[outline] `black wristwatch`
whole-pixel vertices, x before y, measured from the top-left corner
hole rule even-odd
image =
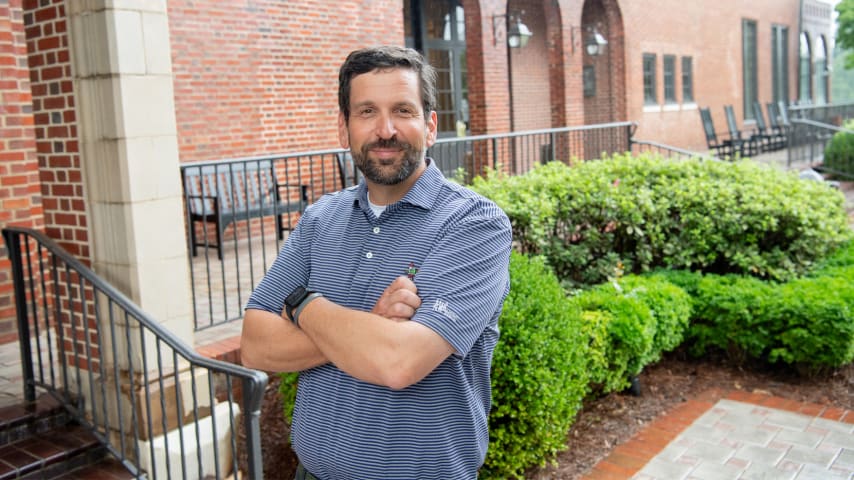
[[[292,291],[285,299],[285,310],[287,315],[294,324],[298,326],[298,321],[299,315],[303,308],[312,300],[322,296],[320,293],[311,291],[301,286],[299,286]]]

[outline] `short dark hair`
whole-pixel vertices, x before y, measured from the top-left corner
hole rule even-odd
[[[338,97],[340,110],[344,115],[345,121],[349,121],[350,111],[350,95],[351,81],[355,76],[377,70],[385,70],[399,68],[410,69],[418,74],[421,93],[421,98],[425,119],[435,110],[436,100],[436,72],[426,61],[422,55],[414,49],[395,46],[379,46],[352,51],[339,69],[339,88]]]

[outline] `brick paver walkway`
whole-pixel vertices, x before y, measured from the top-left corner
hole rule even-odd
[[[711,391],[699,397],[681,404],[652,422],[628,442],[617,447],[586,476],[584,480],[668,480],[781,479],[796,480],[819,479],[824,480],[837,479],[854,480],[854,411],[820,405],[802,403],[768,395],[735,391],[727,393]]]

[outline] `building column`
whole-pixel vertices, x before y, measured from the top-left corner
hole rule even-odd
[[[72,70],[75,87],[82,164],[88,211],[92,266],[97,273],[128,296],[178,337],[192,345],[193,336],[191,298],[182,205],[168,22],[165,0],[117,2],[106,0],[70,0],[65,2],[68,17]]]
[[[66,0],[64,4],[69,24],[69,39],[86,203],[92,267],[96,273],[120,290],[167,330],[192,347],[194,336],[187,245],[185,239],[166,0]],[[124,453],[132,457],[141,452],[143,470],[154,469],[147,448],[134,448],[135,440],[148,441],[165,433],[161,425],[174,428],[180,418],[192,417],[194,410],[209,411],[210,403],[206,397],[194,404],[192,385],[207,393],[206,374],[198,368],[193,380],[185,360],[174,366],[169,349],[165,354],[150,333],[143,334],[135,320],[103,311],[100,329],[102,337],[114,333],[119,342],[104,341],[99,360],[105,364],[104,377],[92,380],[119,394],[87,399],[85,407],[97,412],[106,412],[114,445],[128,445]],[[182,398],[183,405],[171,400],[162,411],[159,402],[150,402],[149,395],[162,395],[167,399]],[[82,385],[80,395],[102,388]],[[130,442],[118,442],[122,431],[126,437],[137,437]],[[146,431],[147,419],[154,428]],[[161,366],[156,359],[167,357]]]

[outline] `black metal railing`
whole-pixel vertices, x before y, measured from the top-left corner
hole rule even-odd
[[[846,133],[854,135],[854,131],[817,121],[806,119],[793,119],[789,135],[789,144],[787,161],[789,166],[797,162],[805,162],[818,167],[824,172],[847,178],[852,178],[851,169],[838,169],[824,161],[824,153],[830,141],[836,133]]]
[[[11,262],[20,346],[25,400],[34,401],[37,390],[58,399],[78,423],[87,427],[130,472],[141,478],[225,478],[238,471],[238,451],[245,460],[245,473],[251,478],[262,478],[259,424],[260,408],[267,380],[266,374],[228,363],[202,357],[119,292],[43,234],[30,229],[10,227],[2,231]]]
[[[854,118],[854,103],[846,103],[842,104],[806,105],[788,106],[788,115],[790,119],[801,119],[810,120],[839,127],[848,119]]]
[[[673,158],[682,160],[694,158],[709,160],[719,161],[722,160],[707,153],[701,153],[664,144],[658,142],[636,139],[632,139],[632,154],[651,153],[667,158]]]
[[[272,264],[282,242],[276,218],[282,215],[281,226],[286,231],[295,225],[299,213],[288,208],[299,204],[299,192],[305,191],[305,204],[312,203],[324,194],[336,191],[355,182],[356,174],[348,150],[332,149],[319,151],[194,163],[181,164],[188,229],[188,237],[195,329],[200,330],[241,319],[248,296]],[[500,167],[514,174],[524,173],[537,165],[551,160],[570,161],[588,160],[614,153],[629,151],[635,124],[630,121],[605,124],[465,137],[441,138],[427,152],[447,177],[466,181],[487,169]],[[262,194],[270,187],[263,174],[270,165],[276,190],[288,190],[290,197]],[[230,207],[231,211],[219,224],[214,219]],[[242,221],[226,222],[239,217]]]

